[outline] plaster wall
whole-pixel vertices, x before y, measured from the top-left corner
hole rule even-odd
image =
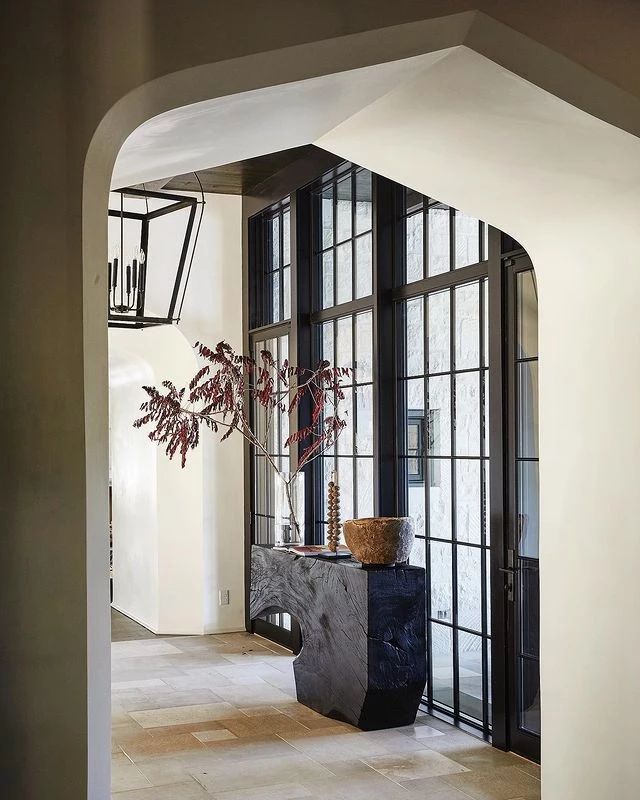
[[[241,305],[241,197],[208,194],[179,326],[165,326],[141,331],[114,329],[109,330],[111,406],[111,468],[113,487],[114,534],[114,606],[158,633],[215,633],[244,629],[243,553],[244,549],[243,508],[243,440],[236,436],[221,444],[211,432],[203,432],[202,445],[189,454],[183,471],[178,458],[168,461],[163,450],[149,441],[144,430],[133,431],[131,426],[145,397],[142,384],[158,385],[167,377],[179,386],[186,386],[199,367],[192,345],[199,341],[214,344],[223,338],[239,349],[242,337],[241,316],[233,311]],[[187,217],[181,211],[152,222],[148,255],[150,272],[148,305],[150,314],[165,315]],[[110,251],[119,239],[117,225],[110,227]],[[219,605],[221,590],[229,590],[229,605]],[[135,210],[136,202],[128,201],[128,210]],[[125,228],[125,255],[129,239]]]
[[[640,427],[633,422],[640,399],[640,377],[633,366],[640,338],[640,319],[633,308],[640,286],[637,234],[631,221],[640,211],[640,141],[606,125],[463,48],[446,57],[416,80],[394,91],[317,141],[317,145],[480,217],[515,236],[525,246],[536,268],[539,289],[541,648],[543,798],[598,798],[613,790],[617,797],[632,798],[636,793],[632,723],[640,708],[637,679],[628,668],[640,651],[640,635],[623,620],[635,618],[640,609],[640,595],[634,585],[635,561],[640,554],[635,510],[637,490],[628,478],[640,444]],[[597,454],[609,446],[617,453],[604,469]],[[599,708],[597,725],[592,724],[594,703]],[[634,556],[617,561],[615,552]]]

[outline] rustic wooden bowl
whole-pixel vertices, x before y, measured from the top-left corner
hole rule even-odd
[[[414,539],[414,526],[413,519],[409,517],[380,517],[349,520],[344,523],[344,535],[346,543],[355,558],[366,565],[378,565],[391,566],[396,563],[406,561],[409,557]]]

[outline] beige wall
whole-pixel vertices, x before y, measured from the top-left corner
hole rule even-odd
[[[3,97],[2,170],[5,199],[0,217],[5,297],[2,318],[2,437],[3,579],[0,583],[3,749],[3,789],[11,798],[108,798],[108,616],[106,508],[107,463],[106,334],[103,263],[106,250],[106,198],[113,161],[124,138],[144,119],[173,107],[222,94],[411,55],[465,42],[530,80],[629,130],[640,131],[640,51],[637,47],[640,8],[636,2],[540,1],[534,4],[477,0],[474,4],[535,41],[513,39],[512,32],[471,17],[342,38],[349,34],[468,9],[468,3],[415,0],[260,4],[239,1],[226,7],[205,1],[35,0],[1,5]],[[558,663],[556,713],[545,716],[544,725],[557,727],[544,746],[557,752],[543,778],[545,800],[600,799],[607,774],[619,774],[617,797],[632,797],[634,775],[627,759],[634,736],[604,746],[601,735],[580,744],[586,731],[601,724],[605,685],[631,687],[635,671],[620,656],[631,651],[619,621],[638,617],[628,550],[637,443],[637,387],[627,368],[638,360],[633,286],[623,294],[609,273],[597,273],[605,254],[579,247],[571,264],[554,258],[549,242],[536,251],[559,276],[553,302],[541,310],[541,346],[547,350],[547,377],[541,377],[543,423],[558,437],[547,439],[543,460],[558,467],[554,477],[542,478],[544,518],[570,533],[562,546],[572,559],[571,572],[550,564],[546,584],[556,586],[555,608],[543,600],[547,642],[561,652],[573,644],[559,618],[581,630],[604,634],[599,646],[611,652],[610,660]],[[612,267],[634,277],[637,246],[628,233],[637,226],[637,210],[631,205],[614,220],[606,218],[615,242],[624,242]],[[596,396],[587,379],[594,352],[613,398],[611,404]],[[581,537],[574,520],[585,520],[580,498],[587,498],[599,536]],[[566,227],[554,233],[553,243],[570,234],[580,242],[586,219],[570,216]],[[616,484],[601,482],[594,464],[615,464]],[[588,422],[601,422],[586,436],[575,403],[583,403]],[[598,339],[589,323],[598,305],[605,333]],[[602,422],[613,406],[624,431]],[[285,52],[281,48],[322,39],[333,40]],[[571,174],[566,188],[582,189],[581,175]],[[570,353],[553,345],[566,334],[573,348]],[[632,94],[620,93],[600,79],[605,78]],[[601,201],[613,187],[602,181]],[[600,686],[597,701],[586,692]],[[536,48],[536,41],[562,55]],[[590,69],[587,74],[564,56]],[[587,720],[587,705],[598,707]],[[481,207],[468,209],[490,218]],[[620,549],[626,554],[620,573]]]

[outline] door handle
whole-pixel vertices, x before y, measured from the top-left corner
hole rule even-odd
[[[508,574],[514,576],[516,575],[517,571],[515,568],[499,568],[500,572]]]

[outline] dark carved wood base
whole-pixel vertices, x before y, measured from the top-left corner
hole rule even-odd
[[[426,680],[425,611],[425,570],[418,567],[364,568],[357,562],[302,557],[253,545],[251,557],[250,615],[252,619],[276,609],[287,611],[298,620],[302,631],[303,649],[293,663],[298,701],[324,715],[347,722],[365,731],[411,724],[415,718]]]

